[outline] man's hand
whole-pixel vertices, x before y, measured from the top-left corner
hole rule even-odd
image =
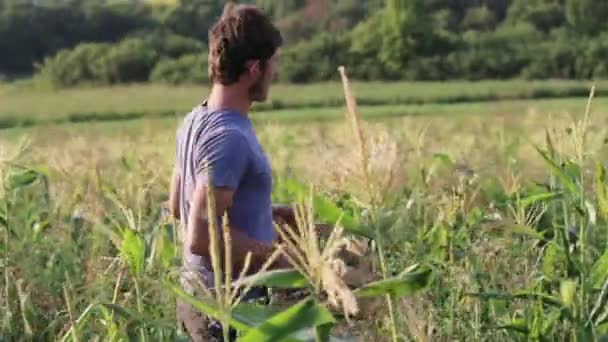
[[[297,227],[297,222],[295,212],[293,208],[287,205],[275,204],[273,207],[273,219],[278,225],[286,224],[295,229],[300,227]],[[325,238],[329,237],[333,229],[333,225],[329,224],[316,224],[315,229],[319,237]]]
[[[296,216],[293,208],[287,205],[279,204],[275,204],[272,208],[272,212],[273,218],[276,222],[280,223],[284,223],[296,229],[297,223]]]

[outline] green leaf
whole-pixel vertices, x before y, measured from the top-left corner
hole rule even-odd
[[[595,225],[597,222],[597,212],[592,202],[588,200],[585,200],[584,202],[586,210],[587,218],[590,225]]]
[[[562,308],[564,306],[562,302],[557,298],[543,293],[538,293],[527,291],[520,291],[515,293],[514,293],[513,297],[516,299],[539,300],[548,305]]]
[[[310,285],[306,277],[302,275],[299,271],[290,269],[286,270],[278,270],[259,273],[248,277],[243,280],[246,285],[251,283],[255,286],[264,286],[272,288],[300,288],[307,287]]]
[[[606,250],[604,254],[596,261],[591,270],[590,275],[590,279],[592,286],[597,289],[601,288],[605,280],[608,276],[608,250]]]
[[[72,332],[74,329],[77,332],[84,326],[86,325],[92,312],[95,307],[99,307],[95,304],[89,304],[83,311],[74,323],[75,323],[62,337],[60,341],[63,342],[70,340],[73,337]]]
[[[317,342],[329,342],[331,339],[330,335],[331,331],[332,330],[334,325],[333,323],[328,323],[330,324],[319,325],[315,328],[316,330],[316,334],[318,338]]]
[[[187,293],[178,285],[171,283],[165,284],[181,299],[192,306],[200,312],[212,317],[218,320],[222,320],[222,311],[214,302],[201,298],[195,297]],[[241,331],[247,331],[254,327],[241,319],[240,319],[238,315],[232,315],[229,323],[234,329]]]
[[[549,295],[542,293],[537,293],[526,291],[519,291],[512,294],[500,293],[470,293],[466,295],[488,300],[489,299],[514,300],[514,299],[529,300],[539,300],[548,305],[553,306],[559,308],[564,308],[563,303],[559,299]]]
[[[450,232],[448,227],[444,224],[439,224],[441,225],[436,225],[430,229],[424,238],[428,243],[431,247],[429,255],[435,259],[444,260],[447,256],[446,250],[449,243],[449,236]]]
[[[137,276],[141,275],[144,263],[145,249],[143,240],[134,230],[127,228],[123,230],[123,239],[121,247],[121,251],[122,255],[126,258],[130,266],[133,273]]]
[[[562,315],[561,310],[553,310],[548,314],[546,314],[544,320],[543,318],[542,327],[542,335],[545,336],[549,336],[549,335],[551,331],[554,327],[555,323],[560,319]]]
[[[232,313],[233,317],[253,327],[257,327],[275,315],[281,312],[279,308],[271,306],[247,303],[241,303],[236,307]],[[337,342],[341,342],[343,341],[329,335],[333,326],[333,323],[326,323],[318,326],[314,328],[304,329],[290,335],[288,339],[283,339],[283,341],[306,341],[317,342],[316,339],[317,334],[314,330],[318,330],[318,334],[322,337],[321,341]]]
[[[508,232],[512,233],[526,236],[534,238],[540,240],[544,239],[544,235],[531,227],[526,225],[514,225],[509,227]]]
[[[137,324],[142,324],[146,323],[146,318],[140,317],[142,316],[134,313],[133,313],[119,305],[112,303],[102,303],[99,305],[101,305],[105,307],[114,313],[124,318]]]
[[[321,326],[334,323],[335,319],[329,310],[315,302],[313,298],[310,297],[273,316],[256,328],[249,331],[238,341],[245,342],[261,342],[280,341],[301,330],[315,326]]]
[[[442,153],[434,153],[432,157],[433,162],[437,162],[450,166],[454,165],[454,163],[450,156],[446,154]]]
[[[111,303],[101,303],[100,305],[108,309],[119,316],[129,321],[130,324],[133,323],[139,326],[142,325],[154,326],[158,327],[171,328],[172,326],[162,322],[150,319],[149,317],[145,317],[143,313],[133,312],[117,304]]]
[[[574,302],[574,298],[576,289],[576,282],[575,282],[571,280],[565,280],[561,282],[560,287],[560,291],[561,299],[564,304],[568,306],[572,306]]]
[[[322,329],[331,328],[327,329],[328,333],[333,326],[328,324],[320,327],[302,330],[290,335],[290,338],[294,339],[298,341],[313,342],[351,342],[355,339],[352,338],[338,337],[327,335],[326,336],[325,331],[319,331],[319,329],[324,330]],[[317,336],[321,338],[317,340]]]
[[[571,193],[574,194],[578,192],[578,189],[576,185],[568,176],[552,159],[547,156],[547,153],[542,151],[538,147],[534,146],[537,151],[543,158],[547,165],[554,175],[558,177],[563,186]]]
[[[28,170],[16,173],[14,172],[8,175],[7,186],[9,190],[16,190],[30,185],[38,179],[39,175],[40,174],[33,170]]]
[[[601,214],[604,219],[608,219],[608,197],[606,193],[606,185],[605,187],[606,174],[605,169],[602,164],[598,162],[597,167],[595,183],[595,188],[597,199],[598,206]]]
[[[529,334],[529,330],[525,325],[523,326],[512,324],[507,324],[509,325],[505,325],[497,326],[496,329],[500,329],[507,330],[519,333],[526,335]]]
[[[428,269],[405,274],[370,283],[355,291],[355,295],[358,297],[375,297],[389,294],[398,297],[410,296],[425,289],[430,285],[432,277],[432,271]]]
[[[576,162],[569,160],[565,162],[564,162],[562,168],[567,176],[571,179],[576,181],[577,183],[580,178],[581,174],[581,168]]]
[[[365,237],[371,239],[373,239],[375,235],[373,230],[364,226],[353,216],[347,213],[333,202],[325,197],[318,194],[313,194],[313,203],[315,211],[324,222],[334,224],[340,219],[340,223],[344,227],[344,231],[348,233]],[[290,178],[282,181],[282,184],[290,195],[295,197],[299,201],[303,201],[310,193],[310,189],[298,183],[294,180]]]
[[[558,192],[542,192],[544,193],[540,193],[529,196],[525,198],[521,199],[521,205],[526,208],[533,204],[540,202],[543,202],[556,199],[562,197],[563,194]]]
[[[546,247],[542,261],[542,272],[544,276],[550,279],[559,278],[561,275],[558,270],[559,270],[560,266],[566,263],[566,258],[560,246],[553,241]]]
[[[5,226],[3,227],[8,227],[8,222],[5,214],[4,213],[0,213],[0,225]]]
[[[281,310],[278,308],[271,306],[241,302],[234,309],[232,313],[234,319],[238,320],[246,324],[251,327],[256,327],[263,323],[273,316],[279,313]]]

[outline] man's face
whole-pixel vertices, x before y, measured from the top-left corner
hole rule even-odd
[[[262,102],[266,100],[268,96],[270,85],[275,76],[276,65],[277,61],[277,55],[276,53],[263,65],[259,65],[259,75],[249,89],[249,97],[252,102]]]

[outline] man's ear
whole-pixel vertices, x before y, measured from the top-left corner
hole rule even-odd
[[[247,70],[249,74],[252,79],[258,79],[262,74],[261,61],[259,60],[251,60],[246,63]]]

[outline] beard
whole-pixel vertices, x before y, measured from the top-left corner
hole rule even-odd
[[[264,76],[265,75],[261,75],[259,79],[249,88],[249,97],[250,101],[255,102],[262,102],[266,100],[268,91],[268,83]]]

